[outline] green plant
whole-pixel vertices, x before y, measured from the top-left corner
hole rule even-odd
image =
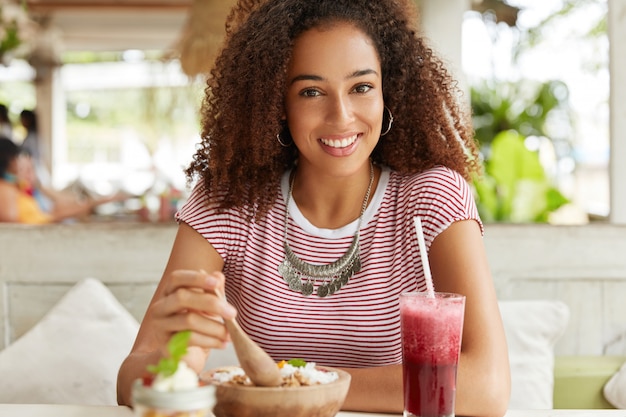
[[[525,140],[529,137],[550,137],[546,124],[547,119],[556,112],[567,114],[567,104],[568,96],[567,87],[561,81],[551,81],[544,83],[525,81],[514,83],[492,81],[472,88],[471,92],[473,116],[476,138],[480,145],[484,159],[485,171],[483,177],[475,179],[474,184],[479,212],[485,222],[547,222],[550,214],[569,201],[552,183],[540,161],[538,151],[527,148]]]
[[[569,28],[567,42],[580,42],[581,47],[590,44],[597,53],[579,69],[591,73],[607,67],[606,60],[607,54],[602,54],[602,39],[606,37],[607,25],[606,0],[563,0],[557,9],[542,17],[529,25],[530,20],[517,20],[518,16],[535,7],[526,2],[512,2],[508,0],[488,0],[473,3],[473,10],[479,12],[494,45],[510,34],[511,67],[506,72],[493,72],[493,79],[472,85],[471,100],[476,138],[480,145],[485,167],[485,176],[474,180],[477,201],[483,220],[506,222],[547,222],[550,214],[568,202],[543,167],[536,147],[528,147],[527,143],[551,143],[557,163],[567,158],[572,161],[573,135],[574,126],[570,113],[568,85],[560,80],[543,82],[526,79],[517,64],[537,47],[548,46],[554,40],[555,28]],[[492,65],[496,69],[497,63],[493,54]],[[500,74],[507,79],[497,79],[496,73]],[[565,46],[562,38],[560,45]]]
[[[485,177],[474,182],[479,210],[484,221],[505,221],[518,223],[529,222],[547,222],[549,214],[568,202],[561,192],[551,184],[539,159],[537,153],[528,149],[524,143],[525,138],[513,129],[498,133],[491,143],[491,158],[485,162]]]
[[[0,0],[0,62],[6,65],[9,60],[8,56],[29,42],[35,35],[36,29],[36,25],[29,17],[26,11],[25,2],[20,2],[13,0]]]

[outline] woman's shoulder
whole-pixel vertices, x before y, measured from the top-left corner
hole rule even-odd
[[[226,208],[222,205],[229,192],[225,189],[219,189],[208,191],[203,182],[198,182],[192,189],[190,196],[177,213],[176,219],[188,222],[194,218],[203,221],[211,218],[217,221],[231,221],[238,222],[243,221],[248,222],[255,218],[257,207],[255,204],[247,204]]]
[[[418,173],[402,173],[391,171],[388,190],[390,192],[389,197],[402,205],[409,205],[433,204],[443,207],[453,206],[458,207],[472,207],[473,193],[471,186],[460,173],[444,166],[437,166]]]
[[[461,174],[456,171],[444,166],[435,166],[435,167],[416,173],[402,173],[395,171],[390,171],[390,180],[403,188],[407,187],[410,188],[439,187],[444,186],[458,188],[463,188],[468,187],[468,183]]]
[[[470,185],[461,174],[449,168],[442,166],[437,166],[419,173],[407,174],[392,172],[390,176],[391,193],[388,197],[400,208],[405,208],[405,214],[410,216],[419,215],[431,225],[432,230],[442,231],[452,223],[459,220],[474,219],[478,220],[482,227],[473,195],[473,191]],[[412,212],[411,208],[417,210]]]

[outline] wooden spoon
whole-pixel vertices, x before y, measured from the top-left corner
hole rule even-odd
[[[280,386],[282,379],[279,368],[273,359],[255,342],[250,338],[240,326],[235,318],[224,320],[241,367],[254,385],[259,386],[269,387]],[[224,297],[217,289],[216,294],[223,299]]]

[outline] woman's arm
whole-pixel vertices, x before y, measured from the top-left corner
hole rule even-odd
[[[224,286],[224,275],[218,272],[209,274],[199,271],[221,271],[223,266],[222,260],[218,253],[204,238],[188,225],[181,223],[179,227],[165,271],[146,312],[130,354],[121,365],[118,375],[118,403],[122,405],[130,405],[131,386],[134,380],[144,375],[147,364],[155,364],[166,352],[166,345],[172,334],[182,330],[191,330],[190,351],[184,360],[198,372],[202,369],[211,348],[223,348],[228,338],[221,317],[235,317],[235,309],[215,295],[214,290]]]
[[[98,198],[89,198],[82,200],[70,193],[66,192],[61,192],[41,187],[40,191],[52,201],[52,210],[50,214],[53,222],[60,222],[67,219],[75,218],[79,218],[90,215],[98,206],[111,202],[122,201],[128,197],[121,194]]]
[[[429,253],[429,259],[436,291],[460,293],[466,296],[466,303],[461,355],[457,374],[456,415],[480,417],[500,417],[505,414],[510,394],[510,374],[506,341],[492,278],[489,268],[479,225],[473,220],[455,222],[433,241]]]
[[[0,185],[0,222],[15,223],[19,221],[18,202],[18,190],[14,185],[1,182]]]
[[[352,377],[349,391],[345,401],[342,407],[343,410],[350,410],[383,413],[402,413],[403,407],[402,365],[393,365],[369,368],[344,368],[343,370],[350,373]]]
[[[454,292],[466,295],[466,304],[461,356],[457,373],[456,416],[501,417],[505,414],[510,394],[510,379],[507,346],[496,297],[479,226],[474,220],[456,222],[434,240],[429,252],[429,258],[435,289],[439,292]],[[352,376],[351,387],[342,409],[376,412],[401,413],[403,408],[402,366],[396,365],[373,368],[346,369]]]

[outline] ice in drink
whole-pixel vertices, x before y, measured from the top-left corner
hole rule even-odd
[[[460,350],[464,313],[465,297],[457,294],[445,293],[436,293],[434,298],[425,293],[403,293],[400,298],[400,304],[403,358],[404,410],[404,417],[453,417],[456,391],[456,373]]]

